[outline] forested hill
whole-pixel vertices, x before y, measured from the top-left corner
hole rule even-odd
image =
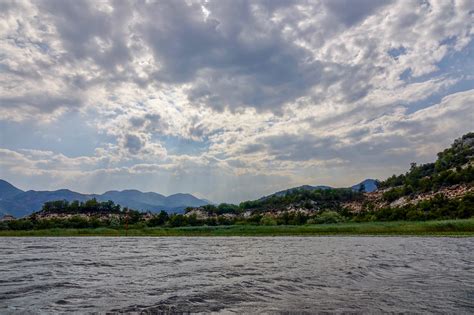
[[[470,185],[474,183],[474,133],[471,132],[454,141],[450,148],[446,149],[438,154],[437,159],[434,163],[428,163],[420,165],[412,163],[409,171],[404,174],[398,175],[394,175],[379,183],[379,189],[383,189],[387,190],[385,196],[389,201],[394,200],[402,196],[439,190],[443,187],[459,184],[466,184]]]

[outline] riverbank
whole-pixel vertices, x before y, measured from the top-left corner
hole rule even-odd
[[[395,222],[377,222],[326,224],[293,226],[264,226],[244,225],[222,226],[204,226],[169,228],[132,228],[128,230],[128,236],[315,236],[338,235],[383,235],[394,236],[398,235],[419,236],[474,236],[474,218],[461,220],[428,221],[418,222],[399,221]],[[54,229],[19,231],[0,231],[0,236],[8,236],[12,237],[19,236],[125,236],[127,232],[123,229],[98,228],[96,229]]]

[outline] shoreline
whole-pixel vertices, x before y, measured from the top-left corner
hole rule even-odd
[[[293,236],[397,236],[464,237],[474,237],[474,218],[468,219],[433,221],[403,221],[381,222],[366,222],[360,223],[350,222],[334,224],[294,225],[273,225],[269,226],[259,225],[200,226],[192,226],[171,228],[167,227],[131,227],[128,231],[128,237],[197,237],[202,236],[206,237],[245,236],[254,237]],[[92,237],[102,236],[107,237],[123,237],[127,235],[124,228],[115,229],[102,227],[102,228],[68,229],[60,228],[41,230],[6,230],[0,231],[0,237],[73,237],[77,236]]]

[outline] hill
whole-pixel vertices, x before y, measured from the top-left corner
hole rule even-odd
[[[52,191],[38,191],[30,190],[25,192],[5,181],[1,179],[0,184],[0,213],[6,214],[10,214],[16,217],[23,217],[41,209],[45,202],[59,200],[65,200],[70,202],[75,200],[83,202],[94,198],[100,201],[106,201],[110,200],[122,206],[142,211],[158,212],[162,210],[172,213],[176,213],[183,212],[186,207],[196,207],[208,204],[208,201],[197,198],[190,194],[177,194],[166,196],[152,192],[143,192],[136,190],[110,191],[103,194],[83,194],[69,190],[63,189]]]
[[[280,197],[297,192],[298,191],[307,191],[322,190],[333,189],[332,187],[328,186],[321,185],[319,186],[303,185],[301,186],[295,187],[280,191],[277,192],[267,196],[260,198],[260,200],[264,200],[273,197]]]
[[[23,191],[14,186],[6,181],[2,180],[0,180],[0,200],[2,200],[10,198],[23,192]]]
[[[474,133],[469,133],[455,140],[451,147],[446,149],[438,153],[436,162],[417,165],[416,163],[412,163],[409,171],[404,174],[394,175],[379,184],[380,189],[384,190],[384,199],[388,201],[393,201],[405,196],[411,196],[419,194],[438,191],[450,186],[461,184],[471,186],[474,182]]]
[[[323,185],[314,186],[308,185],[303,185],[301,186],[295,187],[280,191],[264,197],[260,198],[260,200],[268,199],[275,196],[280,197],[300,191],[307,191],[324,190],[335,189],[334,187]],[[363,185],[363,192],[374,192],[377,188],[377,181],[373,179],[365,179],[365,180],[357,184],[350,187],[353,191],[359,191]]]
[[[53,191],[36,191],[32,190],[21,193],[0,201],[0,211],[6,213],[10,214],[16,217],[22,217],[30,214],[35,211],[39,210],[45,202],[55,200],[66,200],[70,201],[74,200],[83,201],[89,199],[88,196],[65,189]]]

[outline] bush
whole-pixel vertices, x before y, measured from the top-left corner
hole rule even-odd
[[[334,211],[325,211],[320,214],[314,218],[313,218],[311,222],[313,222],[317,224],[329,224],[343,222],[344,218],[338,213]]]
[[[407,220],[414,221],[421,221],[427,219],[425,218],[425,214],[422,210],[418,209],[412,209],[408,211],[406,215]]]
[[[3,230],[8,230],[9,228],[7,222],[0,222],[0,231]]]
[[[404,190],[403,188],[393,188],[383,193],[383,199],[389,202],[392,202],[403,196],[405,191]]]
[[[171,227],[177,227],[186,226],[187,224],[187,217],[181,214],[175,214],[171,216],[170,217],[168,222]]]
[[[162,210],[159,214],[155,215],[147,222],[148,226],[154,227],[155,226],[161,226],[165,224],[168,220],[169,218],[168,213]]]
[[[268,226],[273,225],[277,225],[277,221],[272,217],[268,216],[264,216],[260,221],[261,226],[262,225],[266,225]]]
[[[17,220],[9,221],[8,224],[9,229],[14,230],[29,230],[33,229],[33,224],[30,220],[24,219],[21,219]]]

